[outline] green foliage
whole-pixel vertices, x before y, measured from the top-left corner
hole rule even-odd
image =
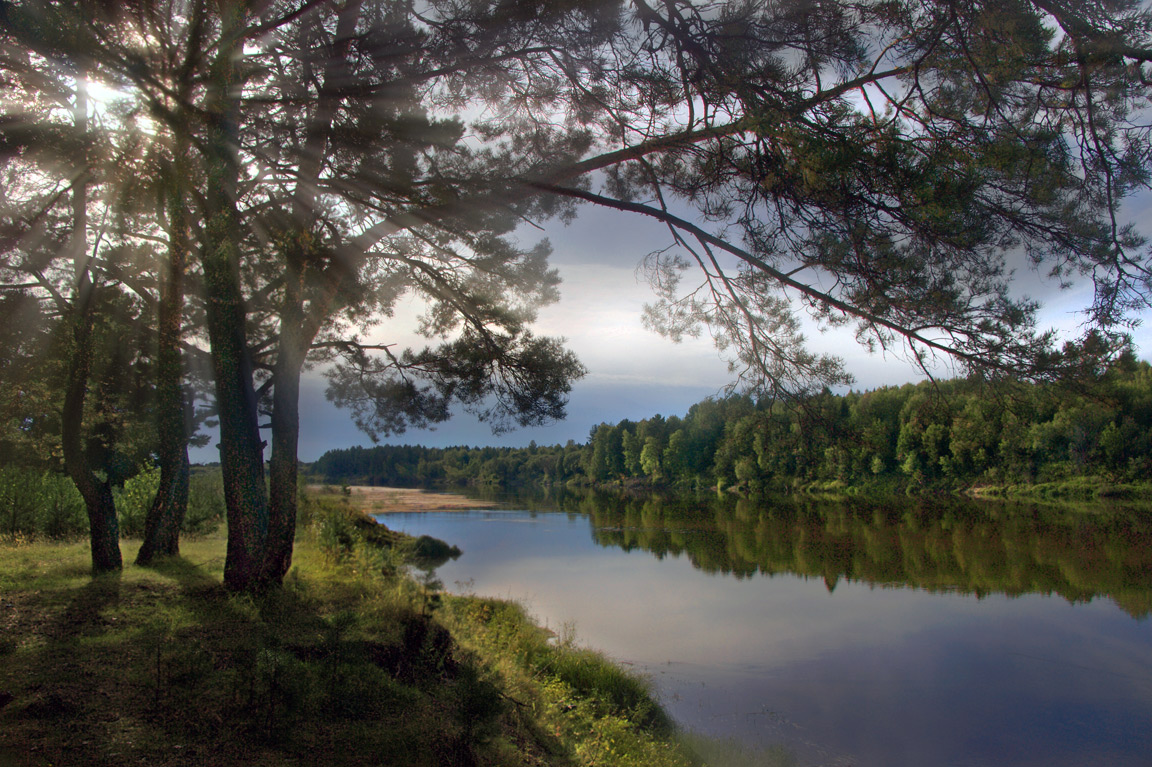
[[[0,468],[0,535],[65,540],[87,535],[88,520],[83,500],[72,481],[62,474],[9,465]],[[190,482],[188,510],[181,531],[193,535],[206,535],[215,531],[223,520],[225,512],[222,483],[219,471],[193,473]],[[159,468],[146,465],[134,476],[126,480],[123,487],[113,490],[122,534],[127,538],[142,535],[145,516],[153,500],[159,481]]]
[[[54,473],[43,473],[40,479],[40,499],[41,505],[40,520],[36,526],[48,539],[66,539],[82,535],[87,529],[87,520],[83,500],[71,480],[62,475]]]
[[[113,490],[119,522],[121,535],[126,538],[142,537],[144,531],[145,519],[155,497],[160,481],[160,468],[153,465],[145,465],[136,475],[126,480],[123,487]]]
[[[4,532],[11,536],[21,533],[30,533],[37,529],[36,521],[39,491],[39,478],[35,473],[10,466],[0,467],[0,515]]]
[[[1125,359],[1078,385],[1034,384],[989,384],[974,380],[928,382],[839,395],[824,392],[803,400],[756,402],[744,396],[699,402],[684,416],[595,426],[586,445],[521,448],[442,449],[388,446],[329,451],[311,469],[329,482],[346,481],[403,485],[434,477],[455,484],[539,485],[644,483],[692,488],[717,486],[749,492],[800,487],[875,488],[890,491],[963,490],[997,485],[1065,481],[1087,476],[1112,484],[1152,482],[1152,366]]]
[[[535,666],[543,673],[548,673],[570,688],[574,695],[593,701],[607,713],[626,717],[642,727],[668,733],[672,725],[657,704],[647,683],[633,674],[628,673],[596,652],[565,643],[547,645],[537,658]]]
[[[182,534],[205,535],[215,532],[224,519],[226,512],[222,474],[218,471],[210,472],[193,472],[189,480],[189,495],[187,507],[181,530]]]
[[[326,555],[338,561],[350,555],[361,540],[354,521],[354,516],[357,512],[353,510],[344,503],[334,502],[322,503],[312,511],[312,521],[318,546]]]
[[[45,538],[63,540],[77,537],[86,533],[88,524],[83,500],[70,479],[60,474],[9,465],[0,467],[0,534],[6,537]]]
[[[653,697],[647,681],[612,663],[600,654],[577,645],[570,630],[558,637],[531,622],[521,605],[503,600],[454,596],[447,599],[442,618],[488,666],[498,669],[520,705],[543,713],[544,721],[573,746],[570,755],[577,764],[646,765],[686,766],[694,763],[688,752],[672,739],[672,725]]]

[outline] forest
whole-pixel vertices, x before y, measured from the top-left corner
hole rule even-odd
[[[323,482],[393,485],[595,485],[614,484],[733,489],[751,491],[808,488],[831,490],[868,487],[905,492],[921,490],[964,490],[1057,484],[1066,490],[1080,482],[1096,488],[1146,482],[1152,474],[1152,366],[1128,354],[1099,374],[1091,387],[1033,383],[990,384],[972,379],[933,381],[841,394],[825,391],[804,399],[758,401],[744,395],[704,399],[682,416],[672,415],[594,426],[586,443],[519,448],[382,446],[328,451],[310,467],[312,476]]]

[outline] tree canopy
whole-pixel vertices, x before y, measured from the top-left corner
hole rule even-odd
[[[798,316],[853,326],[864,344],[953,357],[969,370],[1006,376],[1054,376],[1069,362],[1035,323],[1037,304],[1012,289],[1012,260],[1019,258],[1059,280],[1090,279],[1096,294],[1087,318],[1106,357],[1149,300],[1146,241],[1122,216],[1125,199],[1148,184],[1147,82],[1151,15],[1135,0],[977,2],[596,0],[306,0],[75,2],[24,0],[0,4],[0,72],[6,84],[0,139],[6,182],[2,206],[4,288],[54,302],[74,329],[64,410],[82,416],[87,408],[95,289],[115,290],[157,312],[157,451],[165,475],[156,515],[178,514],[188,395],[180,387],[182,356],[211,360],[229,523],[228,585],[242,590],[280,581],[290,560],[294,524],[300,375],[307,365],[325,364],[334,397],[372,435],[445,419],[458,402],[500,428],[559,417],[572,380],[584,371],[560,341],[533,335],[535,308],[558,297],[546,242],[524,242],[527,226],[591,203],[657,219],[668,227],[668,242],[643,260],[657,296],[645,315],[652,328],[675,338],[707,328],[730,358],[737,384],[777,396],[850,381],[841,361],[806,350]],[[382,322],[405,295],[423,301],[425,348],[395,349]],[[65,437],[64,459],[79,486],[90,476],[79,434]],[[263,426],[271,428],[270,485],[265,485]]]
[[[700,401],[684,414],[594,426],[586,443],[522,448],[432,448],[408,446],[358,447],[328,451],[309,467],[312,476],[323,482],[380,485],[460,485],[557,488],[574,487],[713,489],[780,495],[802,491],[866,491],[873,495],[1031,492],[1084,499],[1134,497],[1152,476],[1152,367],[1128,354],[1120,358],[1086,390],[1063,384],[1017,384],[993,388],[977,380],[924,381],[862,392],[822,393],[794,402],[734,396]]]

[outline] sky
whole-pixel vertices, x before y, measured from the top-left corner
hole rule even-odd
[[[667,244],[667,231],[658,224],[626,214],[585,207],[572,224],[549,223],[543,232],[526,228],[524,239],[548,236],[554,248],[551,263],[562,277],[559,302],[542,308],[533,331],[539,335],[562,336],[587,368],[587,376],[573,384],[565,421],[494,436],[489,427],[464,412],[432,429],[414,429],[382,439],[380,443],[433,446],[526,446],[531,440],[542,446],[586,441],[597,424],[685,414],[691,406],[709,396],[720,396],[731,377],[708,335],[675,343],[644,328],[641,319],[643,305],[655,296],[636,268],[644,255]],[[302,461],[311,463],[328,450],[374,444],[351,423],[349,415],[325,400],[323,376],[313,371],[302,380],[299,454]],[[813,325],[805,332],[813,349],[841,356],[856,379],[853,389],[864,390],[922,380],[924,374],[898,355],[870,355],[844,330],[822,333]],[[1045,302],[1040,323],[1074,333],[1080,320],[1077,311],[1091,301],[1091,286],[1062,293],[1033,274],[1020,274],[1026,293]],[[406,303],[377,333],[376,340],[420,342],[412,332],[420,307]],[[1141,325],[1134,334],[1139,355],[1146,359],[1152,347],[1152,330]],[[191,461],[204,463],[219,460],[215,437],[207,447],[191,450]],[[1148,204],[1132,210],[1133,220],[1147,220]],[[933,375],[948,377],[948,369],[940,368]]]

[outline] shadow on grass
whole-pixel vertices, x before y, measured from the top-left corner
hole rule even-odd
[[[222,586],[219,580],[211,575],[202,565],[193,562],[183,556],[161,557],[146,569],[168,578],[177,583],[185,593],[193,593]]]
[[[32,652],[17,652],[5,659],[17,676],[10,680],[12,702],[3,712],[4,743],[0,743],[0,752],[20,753],[23,765],[66,763],[65,755],[76,750],[78,730],[89,731],[85,723],[91,699],[106,693],[104,676],[94,668],[95,663],[84,647],[85,641],[105,634],[109,626],[105,613],[120,603],[122,577],[119,572],[95,576],[83,586],[67,590],[63,608],[57,608],[61,594],[52,594],[50,589],[32,591],[32,597],[43,596],[44,620],[24,627],[31,636],[25,638],[28,644],[39,649]],[[37,605],[29,599],[24,609],[36,609]]]
[[[200,686],[175,667],[188,668],[190,656],[198,663],[201,678],[207,680],[211,659],[192,638],[203,633],[209,623],[227,622],[228,602],[221,586],[198,566],[177,556],[149,570],[131,567],[122,572],[95,575],[82,586],[71,588],[36,587],[18,595],[24,620],[14,627],[20,634],[20,648],[7,655],[3,684],[12,701],[0,711],[0,754],[20,754],[21,764],[123,764],[126,754],[160,750],[172,757],[168,728],[154,726],[171,717],[173,704],[189,705]],[[187,681],[188,696],[170,694]],[[216,604],[210,611],[200,607],[205,600]]]
[[[228,593],[220,581],[215,558],[200,564],[183,556],[66,586],[41,585],[19,592],[19,640],[0,666],[0,691],[12,694],[10,704],[0,708],[0,762],[17,753],[22,764],[120,766],[131,762],[164,765],[298,764],[323,753],[326,765],[389,764],[435,767],[462,767],[482,763],[529,763],[520,758],[479,758],[480,753],[537,754],[534,764],[567,765],[557,746],[547,747],[528,713],[511,709],[495,678],[459,648],[447,628],[414,606],[401,581],[385,579],[359,564],[291,574],[284,587],[258,597]],[[205,548],[195,559],[214,555]]]
[[[122,584],[122,572],[113,572],[93,576],[89,582],[77,589],[65,608],[60,614],[49,632],[50,644],[70,645],[76,637],[96,633],[102,633],[105,623],[101,614],[110,607],[119,604]]]

